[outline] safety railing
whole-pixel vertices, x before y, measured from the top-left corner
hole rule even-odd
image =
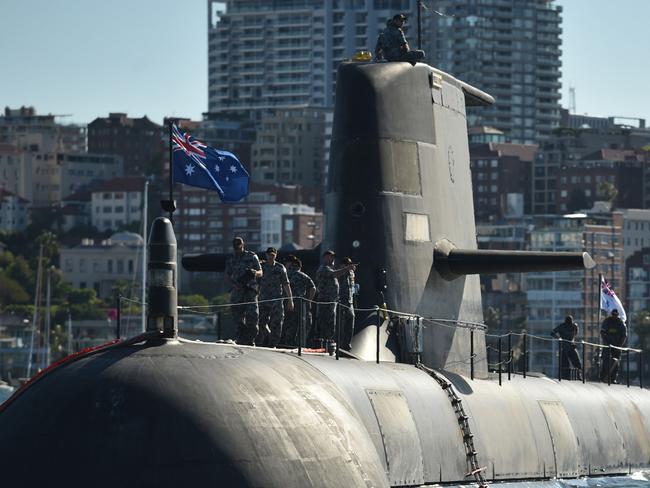
[[[571,341],[560,338],[552,338],[522,332],[508,332],[504,334],[486,334],[486,341],[488,370],[497,374],[500,386],[506,373],[509,381],[514,374],[521,374],[524,378],[532,371],[528,370],[529,361],[533,355],[540,352],[534,352],[530,345],[534,341],[556,343],[558,348],[550,348],[552,356],[557,349],[557,381],[568,380],[578,380],[585,383],[589,377],[610,385],[616,381],[620,367],[620,359],[624,354],[625,362],[625,385],[631,387],[631,379],[630,354],[636,354],[638,381],[638,386],[643,388],[643,350],[635,348],[593,343],[585,340]],[[519,342],[521,369],[516,370],[513,343],[513,338],[517,338]],[[568,354],[580,359],[581,368],[567,366],[569,362]],[[496,355],[496,362],[491,361],[493,355]],[[591,366],[587,368],[587,357]],[[492,339],[491,343],[487,342]]]
[[[575,341],[538,336],[525,331],[500,334],[486,334],[487,326],[483,323],[459,320],[424,317],[418,314],[403,312],[384,307],[361,308],[353,307],[334,301],[311,300],[305,297],[293,297],[294,302],[299,310],[299,324],[295,341],[281,345],[297,350],[298,355],[302,355],[304,350],[312,352],[328,352],[339,359],[341,355],[342,312],[347,309],[357,314],[374,314],[376,321],[375,361],[379,364],[381,353],[381,326],[385,320],[402,319],[415,325],[416,329],[423,330],[432,327],[443,327],[455,329],[469,329],[470,355],[459,362],[469,363],[470,379],[474,380],[477,362],[486,360],[488,372],[495,373],[501,386],[505,375],[509,381],[518,374],[525,379],[531,372],[528,368],[530,358],[539,353],[532,345],[534,341],[557,342],[557,380],[581,380],[584,384],[589,376],[595,379],[595,375],[586,374],[587,357],[590,356],[591,370],[598,356],[594,351],[606,351],[600,357],[606,357],[609,366],[605,368],[600,365],[599,369],[606,370],[605,374],[598,375],[600,380],[610,385],[615,382],[617,371],[611,367],[614,358],[618,366],[623,355],[625,360],[625,384],[631,385],[630,354],[636,354],[638,385],[643,388],[643,351],[635,348],[599,344],[583,340]],[[213,336],[219,341],[235,339],[235,327],[232,311],[234,307],[285,301],[286,297],[246,302],[205,305],[178,305],[179,314],[184,313],[203,316],[211,320]],[[334,338],[320,337],[315,329],[318,306],[334,306]],[[129,336],[128,329],[124,329],[121,323],[123,302],[142,307],[141,301],[119,296],[117,302],[116,337]],[[565,355],[574,347],[580,350],[582,370],[567,367]],[[486,359],[477,359],[475,335],[477,331],[485,333],[486,345]],[[416,332],[414,350],[422,348]],[[307,348],[309,338],[316,347]],[[519,357],[515,358],[515,348]],[[311,313],[315,307],[316,313]]]

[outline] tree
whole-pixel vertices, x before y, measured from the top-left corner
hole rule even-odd
[[[49,231],[44,231],[36,238],[36,249],[40,250],[41,245],[43,250],[43,262],[44,268],[54,263],[58,260],[59,250],[59,245],[57,236],[53,233]]]
[[[613,203],[617,196],[618,192],[616,188],[613,183],[607,182],[600,182],[597,186],[597,193],[598,197],[608,202]]]
[[[191,295],[180,295],[178,298],[178,304],[182,306],[208,306],[209,304],[208,299],[202,295],[196,294]]]
[[[228,293],[224,293],[214,296],[210,301],[210,303],[214,305],[224,305],[230,303],[230,294]]]
[[[6,269],[13,263],[14,257],[13,253],[10,251],[5,251],[1,253],[0,254],[0,269],[4,270],[5,269]]]
[[[67,302],[71,305],[79,305],[94,304],[97,300],[96,293],[94,289],[71,289],[67,297]]]
[[[0,306],[4,307],[8,305],[19,304],[27,304],[30,300],[30,296],[18,282],[5,275],[4,273],[0,273]]]
[[[12,263],[8,267],[5,272],[6,276],[18,283],[31,294],[34,288],[35,280],[35,275],[26,259],[22,256],[16,256]]]
[[[111,293],[113,297],[122,296],[127,296],[129,288],[129,283],[123,280],[118,280],[113,283],[111,289]]]

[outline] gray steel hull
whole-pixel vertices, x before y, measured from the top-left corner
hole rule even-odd
[[[317,355],[305,355],[230,345],[166,341],[153,344],[114,347],[60,367],[32,384],[0,414],[0,465],[20,473],[20,486],[35,486],[52,481],[52,473],[74,465],[70,485],[91,483],[96,486],[269,486],[273,487],[416,486],[424,484],[469,482],[467,457],[457,418],[444,391],[429,374],[410,365],[368,362]],[[468,414],[479,461],[488,479],[519,480],[621,473],[650,466],[650,393],[641,389],[534,378],[518,378],[501,386],[490,380],[471,381],[448,372],[446,378],[452,382]]]

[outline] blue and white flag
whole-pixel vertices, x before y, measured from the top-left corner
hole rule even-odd
[[[622,321],[626,323],[626,313],[620,300],[610,285],[604,277],[601,277],[601,284],[600,307],[601,308],[609,313],[616,308]]]
[[[217,191],[222,201],[227,202],[237,202],[249,194],[249,174],[235,155],[227,151],[219,150],[208,146],[192,137],[186,132],[181,132],[177,126],[172,124],[172,139],[173,181],[188,185]]]

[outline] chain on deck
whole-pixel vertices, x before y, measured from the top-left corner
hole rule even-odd
[[[454,389],[452,384],[433,370],[421,364],[415,366],[424,371],[434,379],[446,393],[456,416],[464,443],[469,471],[466,473],[466,477],[473,476],[480,488],[487,488],[487,484],[483,473],[486,468],[479,465],[478,458],[468,420],[469,418],[466,414],[461,399]]]

